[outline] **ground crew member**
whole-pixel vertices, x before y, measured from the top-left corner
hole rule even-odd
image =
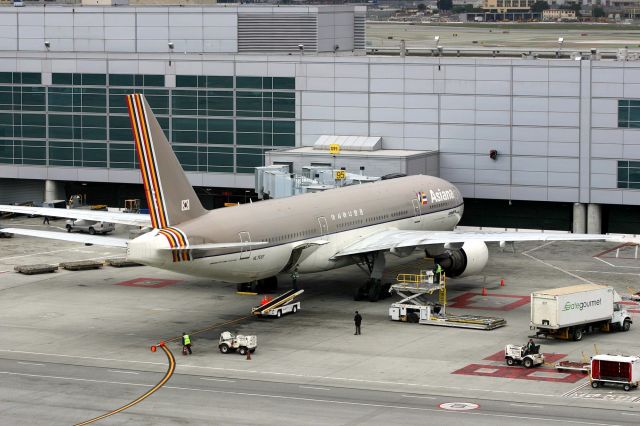
[[[45,224],[49,225],[50,224],[49,222],[49,218],[48,216],[44,216],[43,219],[43,225]]]
[[[354,321],[355,325],[355,331],[354,335],[360,335],[361,333],[361,328],[362,316],[357,312],[359,311],[355,311]]]
[[[528,344],[527,342],[526,350],[527,354],[534,354],[536,349],[536,346],[532,339],[529,339]]]
[[[184,333],[182,334],[183,354],[183,355],[187,355],[188,350],[188,354],[192,354],[191,346],[192,346],[190,337],[188,334]]]
[[[435,283],[439,283],[440,282],[440,278],[443,271],[441,265],[437,263],[436,262],[434,269],[434,281]]]
[[[298,290],[297,281],[297,280],[299,276],[298,269],[297,265],[296,267],[292,273],[291,272],[292,283],[292,287],[294,290]]]

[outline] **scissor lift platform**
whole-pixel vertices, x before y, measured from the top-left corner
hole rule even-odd
[[[392,320],[439,326],[460,328],[490,330],[506,325],[506,319],[471,315],[451,315],[446,313],[446,277],[442,273],[438,280],[431,271],[423,271],[419,274],[398,274],[397,283],[391,286],[390,292],[396,292],[403,298],[389,307],[389,315]],[[428,298],[438,291],[437,303]]]

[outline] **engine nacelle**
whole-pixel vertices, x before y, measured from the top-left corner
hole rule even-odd
[[[473,240],[465,242],[461,248],[457,249],[448,249],[443,253],[435,256],[434,260],[437,264],[441,265],[447,277],[460,277],[478,274],[483,270],[487,263],[489,255],[487,246],[484,241]]]

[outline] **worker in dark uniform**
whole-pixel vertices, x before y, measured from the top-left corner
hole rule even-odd
[[[355,325],[355,331],[354,335],[360,335],[361,333],[361,327],[362,317],[359,313],[358,311],[355,311],[354,321]]]
[[[49,218],[48,216],[44,216],[43,219],[43,225],[45,224],[49,225],[50,224],[49,222]]]
[[[192,354],[191,346],[192,346],[190,337],[188,334],[184,333],[182,334],[183,354],[183,355],[187,355],[188,351],[188,354]]]
[[[536,352],[536,346],[532,339],[529,339],[529,340],[526,346],[526,354],[535,354]]]
[[[296,266],[294,270],[291,274],[292,282],[292,287],[294,290],[298,290],[297,282],[299,275],[298,271],[298,267]]]

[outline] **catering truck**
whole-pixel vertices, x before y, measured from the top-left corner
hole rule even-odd
[[[630,314],[619,305],[621,298],[612,287],[593,284],[584,284],[574,286],[538,291],[531,294],[531,317],[530,328],[536,330],[536,337],[552,337],[560,339],[572,339],[576,341],[581,340],[584,334],[597,330],[604,331],[629,331],[632,322]]]
[[[640,383],[640,358],[636,356],[610,355],[603,354],[593,356],[591,360],[590,380],[592,388],[597,388],[606,384],[621,385],[626,392],[633,388],[637,388]]]

